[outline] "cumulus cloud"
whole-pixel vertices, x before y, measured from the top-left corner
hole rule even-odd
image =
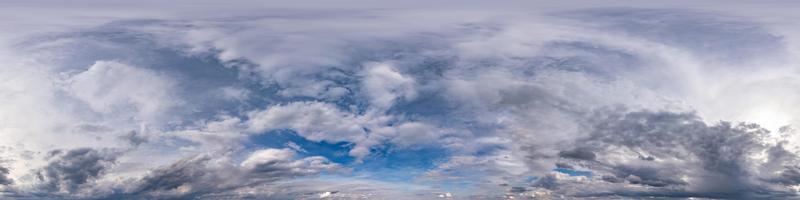
[[[173,84],[168,78],[153,72],[119,63],[106,61],[101,61],[95,63],[85,71],[70,77],[67,81],[67,91],[79,99],[87,103],[91,109],[97,112],[106,114],[135,113],[132,117],[142,121],[152,123],[165,119],[161,116],[180,102],[170,94]]]
[[[415,82],[412,78],[402,75],[388,63],[371,63],[366,65],[366,73],[362,83],[362,86],[369,97],[371,105],[382,109],[386,109],[392,105],[394,105],[396,100],[411,100],[416,97]]]
[[[427,2],[425,7],[402,3],[363,2],[356,6],[276,1],[265,6],[236,1],[224,5],[201,2],[190,8],[162,2],[44,5],[39,2],[5,2],[0,11],[0,27],[14,27],[0,35],[0,158],[0,197],[73,198],[278,199],[343,198],[427,199],[436,197],[477,199],[562,197],[567,198],[796,198],[800,187],[800,145],[795,123],[798,83],[796,18],[789,6],[684,2],[608,2],[603,8],[582,2],[500,4]]]

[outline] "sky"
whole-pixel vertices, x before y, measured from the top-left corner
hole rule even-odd
[[[800,199],[800,76],[800,25],[797,1],[465,1],[207,1],[79,1],[8,0],[0,2],[0,199],[644,199]]]

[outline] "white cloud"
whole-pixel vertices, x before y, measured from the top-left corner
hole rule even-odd
[[[359,141],[366,137],[366,133],[364,127],[369,120],[350,113],[342,111],[332,105],[319,102],[295,102],[290,104],[273,106],[264,110],[249,112],[247,124],[250,132],[259,133],[270,130],[289,129],[293,129],[306,138],[315,141],[328,140],[332,142],[347,141]]]
[[[454,133],[428,124],[417,122],[407,122],[399,121],[392,116],[379,114],[375,112],[369,112],[362,115],[356,115],[337,108],[333,105],[319,102],[295,102],[284,105],[276,105],[263,110],[250,112],[246,122],[247,132],[257,134],[273,130],[290,129],[307,139],[313,141],[324,141],[332,143],[343,142],[350,142],[355,145],[349,154],[360,159],[368,155],[372,147],[387,141],[393,142],[402,146],[408,146],[414,144],[442,144],[436,139]]]
[[[74,75],[67,79],[67,91],[79,99],[87,103],[93,111],[105,114],[118,115],[127,115],[132,112],[134,120],[146,123],[160,123],[165,120],[164,116],[174,107],[180,105],[180,100],[173,93],[174,85],[169,78],[148,70],[129,66],[120,63],[105,61],[98,61],[83,72]]]
[[[387,109],[394,105],[399,100],[410,101],[417,97],[415,82],[413,78],[404,75],[397,71],[390,63],[369,63],[364,66],[366,68],[363,80],[361,84],[370,100],[371,105],[382,110]]]
[[[241,166],[248,168],[254,168],[262,164],[290,159],[295,155],[293,150],[286,149],[267,149],[263,150],[259,150],[254,152],[241,163]]]

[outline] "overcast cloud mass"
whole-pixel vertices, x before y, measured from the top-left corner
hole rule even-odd
[[[435,1],[267,1],[12,1],[0,1],[0,199],[585,199],[800,199],[800,29],[799,1],[502,1]]]

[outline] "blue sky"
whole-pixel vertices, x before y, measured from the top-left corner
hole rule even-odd
[[[679,1],[659,2],[621,1],[513,1],[504,3],[431,1],[398,3],[353,1],[327,2],[174,1],[121,2],[84,0],[70,3],[50,1],[8,1],[0,3],[0,161],[0,199],[458,199],[647,198],[776,199],[797,198],[800,185],[800,136],[794,127],[800,113],[798,55],[800,32],[794,1],[745,2]]]

